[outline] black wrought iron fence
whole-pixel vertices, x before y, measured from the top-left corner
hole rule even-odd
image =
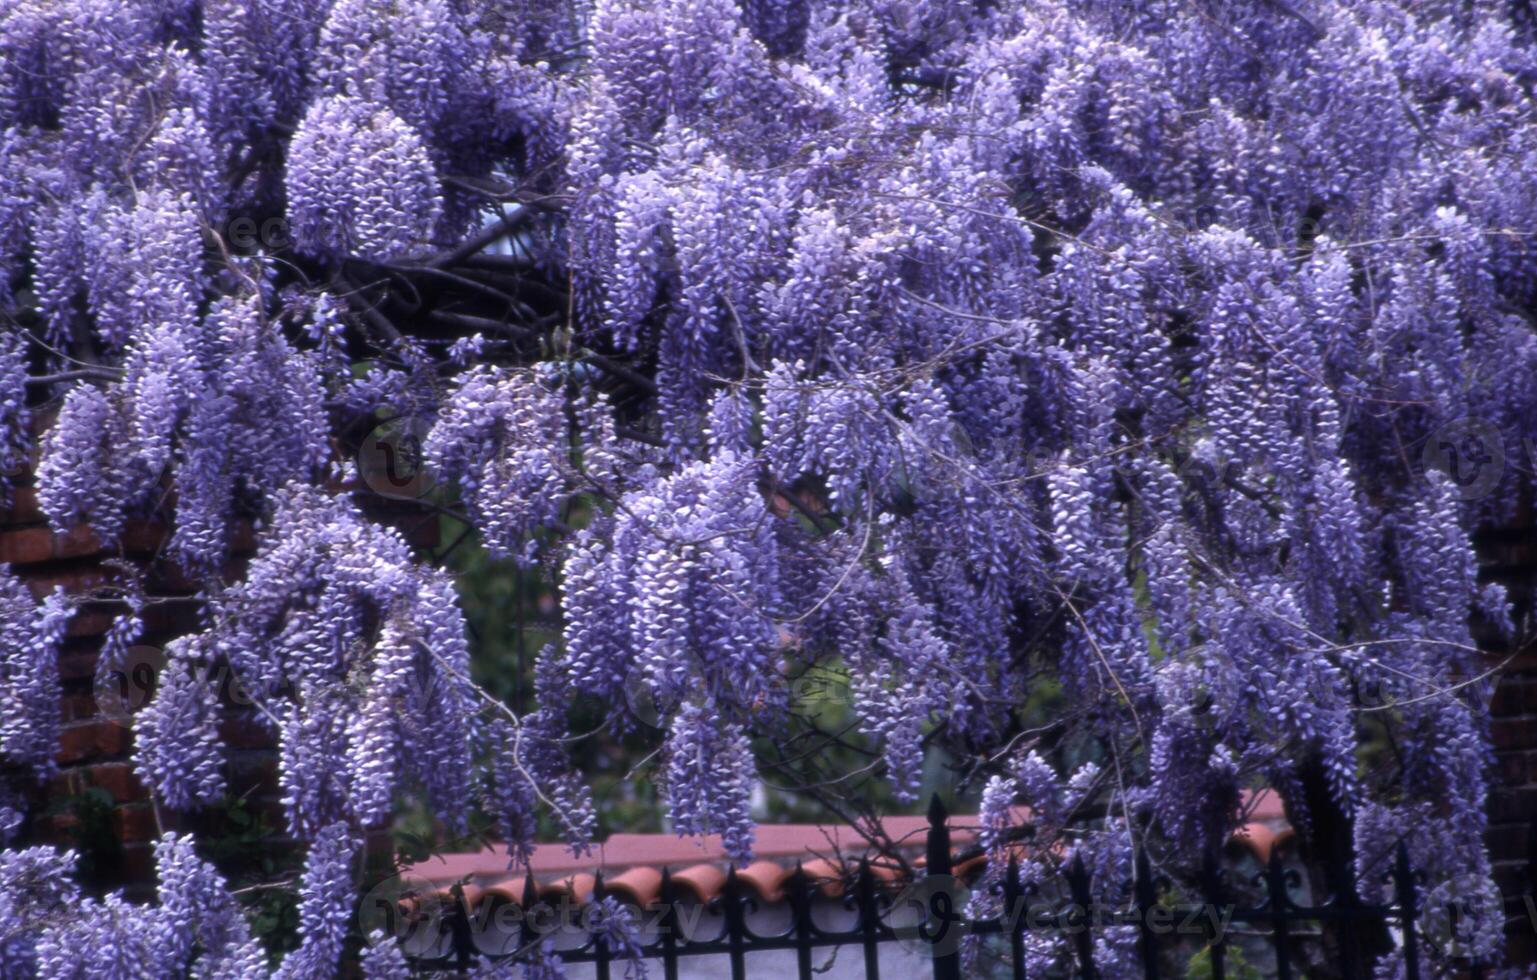
[[[719,894],[700,908],[664,868],[658,898],[647,910],[631,910],[646,919],[645,937],[623,951],[601,930],[593,930],[557,953],[565,963],[589,963],[598,980],[609,980],[616,968],[637,954],[669,980],[678,980],[681,962],[697,957],[715,957],[710,975],[746,979],[750,955],[793,950],[798,980],[812,980],[827,969],[813,964],[816,951],[836,948],[860,951],[865,980],[880,980],[882,945],[899,943],[908,955],[901,976],[954,980],[980,972],[975,965],[963,972],[966,941],[996,944],[986,974],[1020,979],[1045,976],[1100,980],[1094,936],[1107,926],[1134,927],[1140,971],[1150,980],[1172,974],[1167,955],[1172,944],[1194,941],[1203,977],[1226,980],[1237,926],[1249,942],[1260,941],[1273,953],[1261,973],[1287,980],[1304,974],[1297,952],[1305,942],[1313,959],[1305,974],[1318,975],[1317,955],[1326,957],[1323,973],[1344,980],[1372,976],[1372,957],[1384,953],[1401,956],[1404,976],[1418,978],[1430,947],[1420,930],[1420,882],[1401,843],[1385,875],[1393,899],[1387,905],[1360,900],[1350,886],[1317,905],[1297,900],[1301,875],[1273,850],[1267,867],[1238,881],[1213,863],[1181,891],[1194,900],[1178,902],[1153,872],[1144,852],[1136,860],[1130,902],[1106,914],[1096,907],[1089,870],[1077,859],[1064,871],[1063,888],[1050,895],[1020,884],[1015,857],[994,891],[996,914],[969,917],[963,908],[965,889],[955,880],[946,812],[936,799],[930,809],[922,874],[899,888],[861,862],[838,898],[850,920],[840,927],[817,920],[816,903],[826,901],[824,884],[797,870],[784,884],[782,900],[790,913],[768,932],[752,921],[762,898],[731,869]],[[434,920],[432,937],[417,937],[414,965],[437,971],[467,972],[479,959],[515,960],[548,946],[549,930],[533,912],[548,903],[529,875],[510,932],[488,943],[484,928],[496,915],[486,894],[470,903],[460,887]],[[1433,953],[1439,964],[1452,963],[1471,980],[1482,980],[1485,966],[1475,960],[1456,960],[1456,951],[1437,941]],[[1050,936],[1071,950],[1065,966],[1061,955],[1032,954],[1033,939]],[[595,881],[590,904],[601,904],[608,893],[601,875]],[[696,914],[703,910],[713,925],[701,930]],[[1359,939],[1367,934],[1376,937],[1377,949]],[[1235,900],[1237,891],[1250,895],[1248,905]],[[1453,908],[1448,919],[1455,931],[1458,913]],[[1322,943],[1325,933],[1339,941]]]

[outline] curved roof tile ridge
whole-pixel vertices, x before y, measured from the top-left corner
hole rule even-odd
[[[475,852],[445,854],[405,869],[401,876],[421,880],[445,898],[454,883],[465,882],[465,896],[491,894],[502,900],[522,903],[527,874],[534,875],[540,900],[590,901],[597,872],[604,875],[606,893],[643,907],[659,900],[663,869],[668,870],[676,896],[705,903],[719,896],[726,885],[729,862],[719,836],[681,837],[669,834],[616,833],[586,856],[575,856],[558,845],[540,845],[533,850],[529,868],[511,868],[504,848],[491,847]],[[754,861],[737,871],[737,880],[764,904],[783,900],[787,882],[799,867],[825,898],[839,898],[861,858],[870,858],[871,873],[883,884],[902,878],[897,862],[877,855],[863,831],[850,825],[804,824],[759,824]],[[1292,836],[1279,795],[1268,789],[1246,793],[1239,813],[1245,822],[1230,837],[1227,846],[1247,851],[1263,863]],[[881,819],[881,830],[919,865],[929,823],[922,816],[894,816]],[[952,846],[958,853],[975,844],[978,817],[964,814],[947,818]],[[958,864],[956,872],[964,876],[980,872],[981,857],[973,857]],[[1028,820],[1029,810],[1019,807],[1012,814],[1017,823]]]

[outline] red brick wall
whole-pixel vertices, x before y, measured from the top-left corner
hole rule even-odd
[[[71,622],[60,658],[62,728],[57,756],[60,771],[39,793],[31,808],[29,837],[63,845],[77,843],[81,815],[72,803],[93,786],[105,791],[113,800],[112,825],[123,847],[117,866],[100,869],[103,884],[139,885],[151,878],[150,844],[156,834],[156,823],[147,792],[134,776],[129,759],[131,732],[125,725],[102,716],[97,707],[93,682],[102,636],[125,607],[114,602],[92,602],[82,605]],[[121,573],[103,561],[118,558],[145,572],[147,586],[154,595],[190,595],[191,588],[175,568],[156,556],[165,539],[165,527],[150,521],[131,522],[120,546],[104,550],[89,529],[79,528],[65,534],[52,533],[37,506],[34,490],[24,485],[14,492],[11,506],[0,514],[0,556],[40,599],[59,584],[76,596],[121,580]],[[169,639],[195,626],[193,604],[155,605],[146,610],[146,630],[140,644],[162,647]]]
[[[1501,785],[1491,793],[1489,811],[1491,823],[1488,840],[1494,861],[1496,879],[1504,896],[1510,957],[1518,963],[1537,963],[1537,892],[1533,892],[1537,874],[1537,652],[1528,651],[1519,666],[1506,675],[1496,691],[1494,733]]]
[[[58,773],[47,785],[36,787],[23,833],[27,842],[77,847],[87,831],[99,838],[104,826],[86,827],[91,820],[106,822],[119,847],[94,865],[91,884],[103,888],[126,888],[130,897],[144,897],[153,887],[152,841],[164,830],[201,828],[207,817],[156,810],[131,764],[132,731],[127,723],[102,714],[95,689],[97,659],[105,632],[126,608],[121,602],[87,601],[74,614],[60,658],[62,727],[57,755]],[[104,549],[88,527],[57,534],[49,529],[27,476],[17,477],[9,506],[0,509],[0,562],[8,563],[39,600],[60,584],[72,595],[85,596],[99,587],[123,583],[127,566],[141,576],[147,596],[174,601],[152,603],[144,609],[145,631],[135,645],[161,651],[172,639],[196,629],[198,604],[187,600],[198,588],[162,553],[169,533],[163,523],[131,520],[120,543]],[[227,702],[223,731],[228,745],[228,776],[232,795],[243,797],[253,811],[266,814],[272,827],[282,827],[274,744],[265,730],[248,719],[249,710]],[[406,502],[371,498],[370,517],[398,526],[416,546],[438,545],[438,523],[433,512]],[[256,545],[250,524],[237,526],[226,578],[239,578]],[[147,693],[134,684],[130,692],[141,703]]]
[[[1490,643],[1490,667],[1500,666],[1491,705],[1491,730],[1497,762],[1496,785],[1490,795],[1488,840],[1497,881],[1505,898],[1509,955],[1517,963],[1537,963],[1537,902],[1533,890],[1537,877],[1537,643],[1514,651]],[[1528,517],[1518,526],[1486,534],[1481,542],[1485,576],[1504,584],[1515,602],[1518,622],[1533,623],[1537,596],[1537,524]]]

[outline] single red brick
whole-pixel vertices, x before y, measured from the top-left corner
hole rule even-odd
[[[71,842],[72,834],[80,825],[79,818],[74,814],[66,811],[49,815],[37,821],[38,828],[45,842],[57,846],[67,846]]]
[[[16,565],[34,564],[50,560],[53,556],[53,535],[45,528],[27,528],[0,533],[0,562]]]
[[[275,747],[277,743],[276,737],[268,731],[251,715],[223,718],[219,726],[220,739],[229,747],[243,749],[267,749]]]
[[[67,723],[88,720],[94,718],[98,715],[98,707],[93,692],[86,692],[76,691],[62,695],[60,704],[62,720]]]
[[[35,489],[28,487],[15,487],[12,491],[9,506],[0,509],[0,526],[17,527],[45,523],[46,519],[39,506]]]
[[[84,770],[91,784],[106,789],[117,803],[145,801],[149,798],[149,791],[139,780],[133,766],[128,763],[107,763],[91,766]]]
[[[1517,674],[1501,677],[1498,681],[1490,705],[1490,712],[1497,717],[1514,716],[1537,712],[1537,678]]]
[[[47,787],[47,795],[51,797],[77,795],[85,790],[89,785],[87,781],[89,770],[84,767],[58,770],[49,781]]]
[[[127,753],[131,739],[129,729],[119,724],[107,721],[95,721],[66,727],[61,733],[56,758],[59,763],[68,764],[89,760],[119,758]]]
[[[116,836],[123,842],[145,842],[154,840],[160,836],[153,809],[147,803],[117,807],[113,812],[113,823]]]
[[[54,534],[52,538],[52,557],[61,559],[76,558],[93,556],[101,552],[102,546],[93,529],[85,525],[76,525],[65,532]]]
[[[1498,718],[1491,723],[1491,735],[1497,749],[1511,749],[1537,747],[1537,718],[1528,717]]]
[[[159,521],[136,520],[126,521],[121,541],[124,550],[130,554],[143,555],[152,555],[158,552],[167,537],[167,527]]]
[[[90,590],[105,584],[109,578],[108,571],[97,564],[73,567],[67,570],[53,571],[41,575],[24,576],[25,583],[36,598],[40,600],[52,592],[55,587],[63,586],[67,592],[76,593]]]
[[[99,646],[93,643],[89,645],[67,644],[58,656],[58,667],[61,680],[66,682],[94,678],[96,665],[99,658]]]
[[[1537,816],[1537,789],[1500,787],[1490,791],[1488,801],[1488,813],[1492,823],[1512,823],[1523,824]]]
[[[1506,786],[1513,787],[1524,785],[1527,781],[1527,761],[1526,754],[1520,751],[1510,751],[1497,754],[1497,762],[1499,769],[1501,783]]]
[[[105,634],[117,617],[117,613],[103,605],[79,609],[69,621],[66,635],[71,638],[94,637]]]

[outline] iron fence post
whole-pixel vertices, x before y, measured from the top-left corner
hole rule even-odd
[[[1138,918],[1139,950],[1146,980],[1158,980],[1159,975],[1158,958],[1158,940],[1151,924],[1151,911],[1156,901],[1156,896],[1149,859],[1145,845],[1138,848],[1134,866],[1135,879],[1133,884],[1135,901]]]
[[[1072,904],[1081,914],[1082,918],[1074,923],[1071,916],[1058,916],[1057,924],[1059,928],[1066,928],[1072,931],[1080,966],[1079,976],[1084,980],[1097,980],[1097,971],[1093,961],[1092,908],[1093,904],[1088,873],[1080,854],[1075,854],[1066,876]]]
[[[1004,924],[1008,931],[1011,955],[1011,967],[1013,980],[1026,980],[1024,934],[1028,919],[1028,901],[1019,880],[1019,864],[1017,855],[1011,852],[1004,882]]]
[[[677,932],[680,920],[676,908],[676,895],[669,868],[664,866],[660,886],[659,897],[662,907],[659,923],[659,940],[663,964],[664,980],[678,980]]]
[[[1413,870],[1410,864],[1406,845],[1401,839],[1397,846],[1395,865],[1393,873],[1397,901],[1403,932],[1405,973],[1409,980],[1418,980],[1420,975],[1417,927],[1417,893]]]
[[[858,919],[858,930],[861,938],[866,980],[879,980],[879,910],[876,902],[873,876],[870,870],[868,856],[861,859],[856,875],[854,896]]]
[[[449,890],[454,902],[449,915],[449,920],[454,956],[458,968],[462,971],[468,970],[474,956],[473,940],[466,897],[462,885],[456,882]]]
[[[1273,850],[1265,875],[1275,950],[1277,973],[1280,980],[1290,980],[1291,974],[1289,939],[1289,898],[1287,893],[1286,874],[1278,851]]]
[[[740,884],[734,864],[729,867],[722,898],[728,941],[728,951],[732,980],[746,980],[745,959],[745,931]]]
[[[1360,974],[1359,963],[1361,952],[1359,905],[1351,871],[1347,869],[1338,876],[1337,891],[1334,897],[1335,903],[1341,917],[1339,927],[1334,930],[1340,958],[1340,973],[1342,980],[1355,980]]]
[[[932,796],[927,815],[928,827],[926,842],[926,877],[935,879],[941,887],[940,892],[928,891],[929,911],[933,911],[936,900],[943,896],[938,902],[940,921],[932,934],[933,974],[935,980],[960,980],[959,944],[949,932],[960,927],[960,920],[952,906],[953,887],[951,845],[947,822],[948,812],[937,792]]]
[[[798,980],[812,980],[813,976],[811,959],[812,939],[811,905],[812,899],[812,886],[799,861],[794,872],[788,882],[787,894],[791,903],[793,936],[795,944]]]
[[[597,980],[610,980],[610,970],[611,954],[606,937],[602,934],[593,937],[595,958],[595,967]],[[595,875],[592,895],[594,903],[601,903],[607,894],[602,871],[598,870]]]
[[[1201,896],[1204,907],[1202,911],[1208,938],[1208,951],[1212,980],[1225,980],[1225,966],[1226,940],[1216,924],[1220,919],[1213,912],[1220,912],[1225,900],[1222,888],[1221,869],[1214,854],[1208,853],[1204,859],[1201,875]]]

